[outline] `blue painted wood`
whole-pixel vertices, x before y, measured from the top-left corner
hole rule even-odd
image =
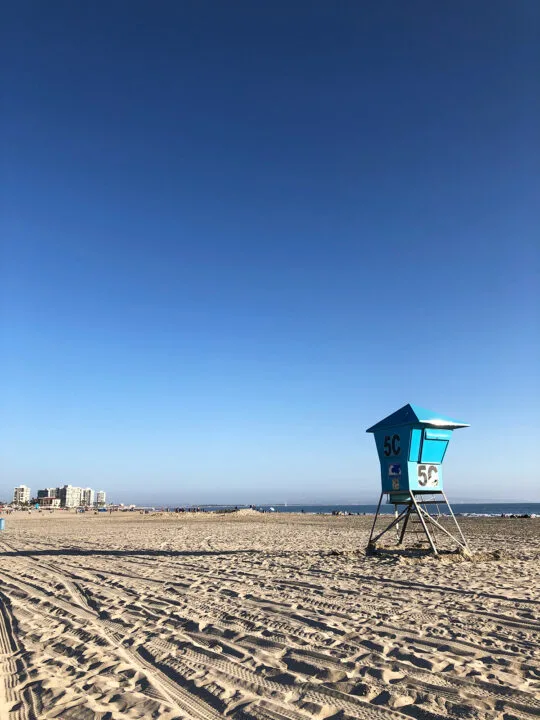
[[[411,438],[409,454],[409,461],[418,462],[420,458],[420,450],[422,439],[422,431],[419,427],[411,430]]]
[[[448,440],[432,440],[424,438],[424,441],[422,445],[422,449],[420,461],[422,463],[442,463],[448,444]]]
[[[365,431],[372,433],[386,428],[407,425],[416,425],[426,427],[456,429],[462,427],[468,427],[468,424],[458,420],[453,419],[415,405],[407,404]]]
[[[442,464],[450,440],[455,429],[469,426],[467,424],[424,409],[414,405],[407,404],[367,430],[367,432],[373,433],[381,467],[381,484],[382,492],[406,492],[410,490],[434,492],[443,491],[443,471]]]

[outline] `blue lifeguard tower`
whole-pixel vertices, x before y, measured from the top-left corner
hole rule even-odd
[[[402,545],[406,531],[411,530],[428,542],[433,552],[437,555],[436,532],[440,531],[451,538],[463,551],[469,552],[468,546],[443,489],[443,462],[453,431],[469,425],[414,405],[408,404],[366,430],[374,435],[381,468],[381,493],[368,544],[368,549],[374,549],[377,541],[394,526],[397,530],[397,542]],[[375,535],[375,530],[382,502],[386,494],[388,503],[394,505],[394,518],[382,531]],[[446,505],[457,530],[457,536],[441,524],[441,508]],[[430,511],[430,506],[436,508],[436,514]]]

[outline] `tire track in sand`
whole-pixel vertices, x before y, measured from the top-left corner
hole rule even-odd
[[[0,716],[15,720],[38,720],[35,700],[32,688],[28,686],[21,686],[20,679],[27,669],[24,658],[15,630],[10,600],[4,593],[0,591]]]
[[[97,605],[88,599],[88,594],[55,567],[54,572],[55,582],[63,584],[71,600],[70,603],[38,591],[33,584],[18,580],[15,585],[23,586],[27,593],[57,606],[73,615],[79,611],[81,626],[90,623],[94,629],[121,658],[137,671],[142,673],[167,704],[190,720],[217,720],[223,716],[218,713],[206,703],[185,690],[138,653],[132,651],[123,644],[123,638],[113,623],[102,619]],[[47,569],[53,570],[28,554],[25,558],[37,564],[37,569],[42,571]],[[34,714],[13,716],[13,720],[38,720],[34,710]],[[9,579],[13,582],[11,574]]]

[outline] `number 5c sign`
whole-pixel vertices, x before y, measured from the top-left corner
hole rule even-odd
[[[423,487],[437,487],[439,484],[438,465],[433,465],[419,464],[418,467],[418,484]]]
[[[383,446],[384,455],[387,457],[400,455],[401,449],[400,436],[397,434],[391,435],[393,436],[387,435],[385,436]]]

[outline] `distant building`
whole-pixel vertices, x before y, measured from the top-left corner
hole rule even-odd
[[[54,498],[58,497],[58,490],[60,489],[54,488],[44,488],[46,489],[38,490],[37,495],[37,499],[49,497]]]
[[[71,508],[83,506],[105,505],[106,499],[106,494],[103,490],[96,494],[92,488],[85,488],[69,485],[64,485],[63,487],[53,488],[46,488],[38,491],[37,496],[38,501],[41,506],[41,500],[50,499],[57,499],[59,503],[46,503],[47,506],[54,507],[60,506],[67,508]]]
[[[81,505],[82,488],[69,485],[65,485],[59,489],[59,496],[60,502],[62,507],[70,508],[77,507]]]
[[[31,491],[30,488],[24,485],[22,485],[14,488],[13,499],[13,503],[17,504],[21,504],[28,503],[30,500]]]
[[[38,502],[41,508],[60,508],[60,499],[58,498],[50,497],[42,497],[38,498]]]
[[[82,489],[81,498],[81,504],[85,506],[92,506],[94,503],[94,496],[95,494],[93,489],[89,488]]]

